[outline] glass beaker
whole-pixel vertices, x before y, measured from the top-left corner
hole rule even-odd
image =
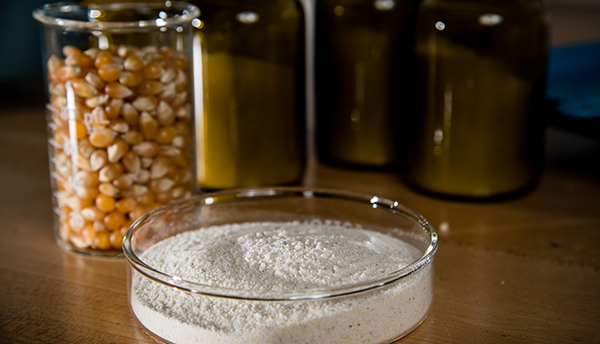
[[[440,195],[470,198],[486,198],[509,195],[526,189],[535,183],[543,165],[543,137],[544,128],[543,111],[548,41],[549,19],[543,0],[425,0],[420,5],[417,22],[416,50],[419,62],[414,135],[410,142],[407,178],[417,188]]]
[[[162,3],[113,3],[104,5],[65,3],[48,4],[35,10],[32,16],[43,25],[44,63],[48,100],[46,108],[49,158],[55,233],[58,244],[68,250],[94,256],[114,257],[122,255],[121,245],[123,236],[131,223],[150,210],[192,194],[194,189],[194,108],[192,83],[192,38],[194,29],[190,22],[199,15],[198,7],[187,3],[166,1]]]
[[[213,190],[242,187],[293,184],[300,182],[305,172],[305,29],[303,8],[298,0],[197,0],[193,2],[201,8],[199,29],[197,35],[198,45],[197,55],[200,74],[195,81],[197,86],[202,88],[202,107],[196,114],[197,156],[197,179],[200,190]]]

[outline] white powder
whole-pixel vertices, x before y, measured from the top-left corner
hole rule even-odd
[[[131,288],[131,304],[133,312],[144,326],[162,338],[177,343],[380,343],[391,341],[407,333],[423,321],[427,314],[433,297],[433,270],[430,264],[409,276],[384,288],[329,299],[283,301],[252,301],[205,296],[177,290],[152,281],[134,272]],[[422,255],[418,249],[400,240],[377,232],[331,226],[318,226],[296,223],[261,222],[221,226],[186,232],[159,242],[142,254],[141,260],[160,271],[189,281],[220,287],[259,291],[303,291],[314,288],[341,287],[380,278],[417,260]]]

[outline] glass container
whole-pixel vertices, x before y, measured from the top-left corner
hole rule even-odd
[[[316,0],[315,67],[317,151],[319,159],[328,163],[380,168],[395,165],[402,167],[405,162],[405,140],[406,122],[412,110],[412,95],[416,62],[413,51],[415,16],[418,0]]]
[[[416,48],[419,63],[414,135],[410,142],[407,178],[417,188],[440,195],[471,198],[485,198],[505,196],[526,190],[535,184],[543,163],[543,107],[544,103],[549,20],[543,1],[533,0],[426,0],[419,6]]]
[[[197,152],[197,185],[203,190],[214,190],[241,187],[292,184],[300,182],[304,174],[305,157],[305,29],[303,8],[298,0],[235,0],[231,1],[197,0],[196,4],[202,9],[196,37],[198,68],[195,82],[202,92],[200,108],[196,114]]]
[[[193,28],[190,22],[199,15],[198,7],[187,3],[166,1],[162,3],[113,3],[104,5],[65,3],[48,4],[35,10],[32,15],[43,25],[44,63],[48,100],[46,111],[50,173],[56,239],[60,246],[68,250],[93,256],[114,257],[122,255],[122,239],[129,225],[144,213],[175,200],[191,195],[194,190],[194,107],[191,81]]]
[[[426,319],[433,301],[434,259],[438,244],[437,233],[423,217],[397,202],[369,195],[337,190],[279,187],[273,188],[242,189],[203,194],[159,208],[136,221],[127,233],[124,242],[124,252],[129,264],[128,285],[129,301],[134,315],[149,331],[168,342],[185,343],[209,342],[214,343],[388,343],[406,335]],[[414,249],[411,256],[401,264],[391,267],[381,261],[401,256],[408,251],[395,245],[400,240]],[[355,252],[375,252],[386,247],[392,249],[379,259]],[[343,238],[350,238],[354,249],[334,251]],[[163,246],[174,241],[183,242],[170,248]],[[356,233],[367,233],[368,238],[357,239]],[[337,274],[344,276],[333,280],[326,279]],[[359,277],[376,271],[376,276]],[[315,282],[305,286],[304,281]]]

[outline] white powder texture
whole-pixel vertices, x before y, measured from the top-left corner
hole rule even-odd
[[[154,282],[134,272],[131,287],[131,307],[138,320],[149,330],[165,340],[178,343],[386,343],[406,334],[420,324],[426,317],[433,298],[433,270],[430,264],[408,276],[383,288],[334,298],[309,300],[277,301],[256,301],[215,297],[189,293]],[[422,254],[417,248],[399,239],[374,231],[324,225],[317,226],[295,222],[255,222],[220,226],[185,232],[157,243],[142,254],[141,260],[158,270],[189,281],[208,285],[242,290],[300,292],[316,288],[343,287],[380,278],[417,260]]]

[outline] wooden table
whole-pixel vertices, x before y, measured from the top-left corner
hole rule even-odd
[[[600,143],[550,128],[548,134],[547,165],[537,188],[524,196],[504,201],[479,203],[458,202],[433,198],[411,191],[396,173],[347,170],[312,163],[306,178],[306,185],[348,189],[394,199],[424,215],[439,230],[440,244],[435,263],[435,299],[430,315],[422,325],[403,339],[401,343],[555,343],[600,342],[600,169],[596,166],[600,160]],[[0,343],[152,343],[156,342],[134,318],[128,307],[126,288],[126,262],[122,260],[103,260],[86,258],[63,251],[55,244],[52,231],[44,117],[42,106],[15,106],[2,109],[0,116],[0,307]],[[578,36],[569,36],[569,30],[563,30],[555,43],[575,42]],[[578,15],[588,18],[589,12],[584,11]]]

